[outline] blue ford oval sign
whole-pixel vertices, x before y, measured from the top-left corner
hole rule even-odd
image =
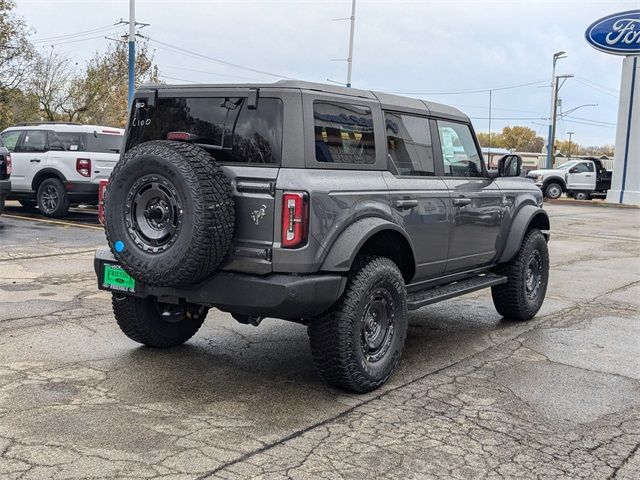
[[[607,16],[598,20],[590,25],[587,29],[585,35],[587,41],[590,45],[599,50],[607,53],[621,55],[636,55],[640,54],[640,10],[632,10]]]

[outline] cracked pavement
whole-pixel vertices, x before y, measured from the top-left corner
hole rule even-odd
[[[324,386],[313,371],[305,327],[269,319],[257,328],[236,323],[229,315],[213,310],[197,336],[182,347],[162,351],[143,348],[128,340],[119,330],[111,314],[109,294],[97,290],[92,267],[93,249],[105,244],[102,231],[2,216],[0,232],[0,479],[128,478],[132,479],[279,478],[640,478],[640,210],[580,206],[548,205],[552,223],[550,288],[543,309],[535,319],[526,323],[506,322],[494,310],[487,290],[411,312],[409,332],[401,367],[384,388],[367,395],[349,395]]]

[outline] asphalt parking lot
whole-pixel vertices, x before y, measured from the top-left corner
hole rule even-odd
[[[12,479],[131,478],[312,478],[640,478],[640,210],[552,204],[547,206],[552,222],[550,290],[540,315],[528,323],[507,322],[498,316],[486,291],[428,307],[412,314],[402,368],[383,389],[365,396],[348,395],[325,387],[314,373],[305,327],[269,319],[258,328],[238,324],[227,315],[213,310],[197,336],[182,347],[163,351],[139,347],[120,332],[112,316],[109,295],[97,290],[92,267],[93,249],[105,244],[103,233],[91,215],[59,223],[22,218],[18,209],[10,209],[0,222],[0,477]]]

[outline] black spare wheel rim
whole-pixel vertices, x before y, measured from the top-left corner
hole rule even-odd
[[[529,257],[527,265],[525,283],[526,292],[527,296],[530,300],[534,300],[537,296],[542,282],[542,276],[543,264],[541,254],[536,248]]]
[[[373,363],[377,362],[383,358],[389,350],[393,340],[395,327],[395,303],[392,294],[385,288],[380,287],[374,290],[369,296],[368,301],[365,307],[361,331],[362,346],[362,350],[364,357],[369,363]]]
[[[164,177],[159,175],[145,175],[132,184],[125,202],[125,214],[127,229],[130,237],[139,248],[149,253],[158,253],[166,251],[177,239],[182,222],[181,218],[183,213],[182,204],[179,194],[174,184]]]
[[[54,212],[57,208],[60,200],[58,191],[54,185],[50,184],[43,189],[41,196],[41,202],[46,214],[47,213]]]

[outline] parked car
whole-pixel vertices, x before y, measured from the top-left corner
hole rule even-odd
[[[6,199],[10,193],[11,187],[10,177],[12,172],[12,162],[10,154],[8,150],[4,145],[1,137],[0,140],[0,214],[3,213]]]
[[[41,213],[49,217],[63,217],[71,205],[81,203],[98,204],[98,186],[100,179],[108,178],[119,156],[124,130],[109,127],[63,123],[24,123],[5,129],[0,135],[11,154],[13,162],[12,191],[8,198],[20,201],[24,208],[33,209],[37,206]]]
[[[407,331],[407,311],[488,287],[500,315],[522,321],[532,318],[542,305],[547,287],[549,262],[547,246],[549,219],[542,207],[542,193],[529,179],[520,177],[521,159],[517,155],[500,161],[498,172],[488,173],[470,119],[459,110],[444,105],[382,93],[287,80],[267,85],[186,86],[154,85],[137,90],[127,129],[124,151],[106,186],[105,213],[108,249],[96,252],[95,265],[99,288],[112,292],[114,317],[123,332],[134,341],[153,347],[170,347],[187,341],[200,327],[210,307],[229,312],[240,323],[258,325],[266,316],[307,324],[314,363],[320,375],[332,385],[354,392],[368,392],[385,383],[399,363]]]
[[[570,160],[553,169],[541,169],[529,171],[528,175],[542,190],[547,198],[557,199],[564,193],[579,200],[587,200],[597,197],[606,197],[607,192],[611,187],[612,173],[606,169],[600,159],[592,157],[588,157],[578,160]]]

